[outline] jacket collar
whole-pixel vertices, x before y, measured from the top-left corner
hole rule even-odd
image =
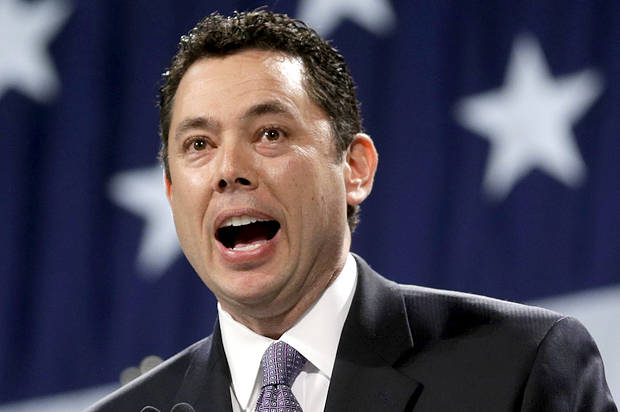
[[[422,385],[407,374],[405,369],[400,367],[402,362],[413,350],[413,338],[405,306],[397,284],[383,278],[370,268],[366,262],[358,256],[355,256],[358,267],[358,284],[348,317],[345,323],[339,345],[327,399],[325,411],[330,412],[342,411],[377,410],[402,411],[413,406],[422,390]]]
[[[232,412],[232,405],[230,395],[230,384],[231,380],[228,365],[222,343],[219,321],[216,320],[212,336],[197,347],[193,355],[190,365],[187,370],[181,386],[175,398],[176,403],[186,402],[193,406],[196,412],[218,411],[227,412]]]

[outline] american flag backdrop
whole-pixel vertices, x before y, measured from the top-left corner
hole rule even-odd
[[[374,139],[381,158],[373,192],[362,208],[362,222],[354,236],[353,248],[379,272],[396,281],[476,293],[549,307],[577,316],[591,330],[603,354],[609,383],[617,401],[620,396],[620,4],[618,0],[300,0],[267,2],[267,7],[305,20],[343,52],[357,81],[366,130]],[[0,209],[0,411],[78,411],[129,377],[148,367],[150,354],[165,358],[210,333],[216,314],[215,299],[193,272],[180,251],[163,191],[161,169],[156,159],[158,147],[156,98],[160,73],[167,67],[180,37],[203,16],[217,10],[223,13],[260,7],[266,2],[210,0],[0,0],[0,126],[2,191]]]

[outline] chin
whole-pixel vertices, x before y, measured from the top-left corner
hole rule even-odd
[[[268,301],[278,294],[282,287],[278,287],[276,279],[262,272],[241,273],[237,272],[228,274],[227,284],[219,288],[228,299],[226,300],[244,304],[250,304],[259,303],[264,301]],[[233,276],[235,279],[231,279]]]

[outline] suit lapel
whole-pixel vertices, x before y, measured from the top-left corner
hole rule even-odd
[[[402,297],[395,284],[379,276],[360,258],[356,256],[358,268],[358,280],[356,292],[341,336],[327,399],[325,412],[334,412],[368,410],[377,411],[398,411],[411,410],[422,389],[422,385],[411,377],[406,375],[405,369],[398,366],[413,350],[413,340],[411,331]]]
[[[216,321],[213,334],[210,339],[198,348],[194,354],[190,365],[186,372],[183,382],[176,397],[176,402],[186,402],[193,406],[196,412],[218,411],[227,412],[232,412],[232,407],[230,395],[230,374],[221,338],[221,332],[219,326],[219,321]]]

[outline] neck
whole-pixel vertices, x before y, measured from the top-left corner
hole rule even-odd
[[[247,307],[242,310],[235,310],[223,302],[219,302],[225,310],[238,322],[242,324],[258,334],[276,340],[280,338],[286,331],[292,327],[321,296],[326,289],[331,285],[343,269],[348,253],[345,251],[339,258],[336,265],[334,265],[312,285],[286,310],[273,312],[269,311],[258,311],[248,310]]]
[[[270,338],[275,340],[279,339],[282,335],[294,325],[321,296],[322,294],[336,278],[342,269],[341,267],[330,276],[325,284],[319,285],[314,291],[314,293],[309,293],[303,296],[298,303],[289,310],[275,316],[264,318],[258,318],[246,317],[243,321],[238,320],[256,333]]]

